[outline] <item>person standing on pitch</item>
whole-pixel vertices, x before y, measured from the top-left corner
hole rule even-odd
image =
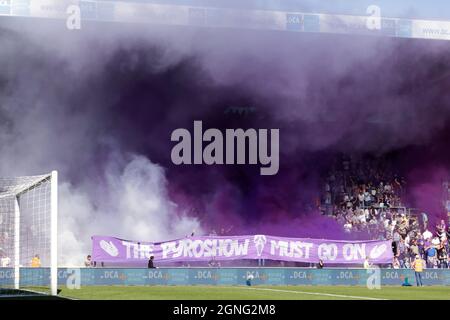
[[[41,262],[40,258],[38,254],[37,254],[32,258],[31,263],[31,267],[36,268],[42,267],[41,266]]]
[[[366,257],[363,265],[364,269],[370,269],[372,265],[371,264],[368,257]]]
[[[88,255],[86,258],[84,263],[85,267],[87,267],[88,268],[93,266],[93,263],[91,259],[91,255]]]
[[[422,278],[421,275],[423,271],[423,261],[419,255],[416,255],[414,262],[412,263],[412,267],[413,267],[415,271],[415,275],[416,281],[417,286],[423,286],[422,282]]]
[[[154,256],[151,256],[148,262],[148,268],[155,268],[153,260],[154,260]]]
[[[323,269],[324,265],[323,261],[320,259],[318,264],[317,265],[317,269]]]

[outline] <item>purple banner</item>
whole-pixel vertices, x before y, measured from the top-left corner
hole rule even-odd
[[[390,241],[350,241],[279,237],[263,235],[250,235],[246,236],[237,236],[223,237],[213,236],[191,237],[158,243],[125,240],[107,236],[92,236],[93,250],[92,257],[94,261],[125,264],[132,264],[146,261],[153,255],[155,262],[178,262],[222,260],[251,259],[264,259],[313,263],[317,263],[321,258],[325,263],[340,264],[363,264],[365,257],[369,257],[370,263],[391,263],[393,256]]]

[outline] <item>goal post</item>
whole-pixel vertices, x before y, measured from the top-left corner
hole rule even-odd
[[[14,201],[14,286],[15,290],[20,288],[20,211],[18,202],[18,198],[19,197],[15,196]]]
[[[57,225],[58,203],[58,174],[56,170],[51,172],[50,184],[51,183],[51,219],[51,254],[51,270],[50,274],[51,280],[51,295],[57,295],[57,276],[58,272],[57,267]]]
[[[55,295],[57,294],[57,232],[58,200],[58,174],[56,170],[50,173],[37,176],[30,176],[11,178],[0,178],[0,289],[13,289],[26,292],[40,292]]]

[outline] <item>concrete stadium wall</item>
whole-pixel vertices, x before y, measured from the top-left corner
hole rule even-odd
[[[253,275],[252,285],[345,285],[366,286],[368,280],[373,283],[373,272],[362,269],[321,269],[323,270],[304,268],[175,268],[144,269],[139,268],[58,268],[58,284],[62,286],[78,284],[82,286],[101,285],[239,285],[245,285],[249,274]],[[21,268],[21,286],[37,286],[48,285],[50,272],[48,268]],[[415,284],[414,270],[406,269],[379,269],[380,273],[381,285],[401,285],[407,276],[410,283]],[[450,285],[450,269],[428,269],[423,272],[422,276],[424,285]],[[12,286],[14,282],[14,270],[10,268],[0,268],[0,286]]]

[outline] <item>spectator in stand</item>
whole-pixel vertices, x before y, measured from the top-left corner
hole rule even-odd
[[[401,268],[405,268],[406,253],[407,249],[404,241],[401,237],[399,243],[398,241],[397,252],[397,257]]]
[[[448,268],[448,264],[447,262],[448,258],[447,251],[445,247],[445,243],[443,240],[439,245],[437,249],[437,257],[439,261],[439,268],[443,269],[447,269]]]
[[[443,230],[441,231],[445,232],[446,226],[445,221],[442,219],[438,225],[437,228],[439,230]]]
[[[394,256],[393,261],[392,267],[395,269],[399,269],[400,268],[400,264],[397,258],[397,257]]]
[[[346,224],[344,224],[344,229],[346,233],[350,233],[352,230],[353,225],[351,225],[353,224],[349,221],[348,220]]]
[[[447,237],[447,235],[446,228],[444,220],[441,220],[441,223],[436,226],[436,234],[438,238],[442,241],[445,241]]]
[[[418,244],[419,254],[424,261],[426,261],[426,257],[425,242],[421,236],[418,241]]]
[[[394,231],[393,235],[393,239],[397,244],[400,241],[401,237],[398,231],[398,228],[395,228]]]
[[[428,240],[432,238],[433,234],[427,229],[426,228],[423,234],[423,238],[424,240]]]
[[[361,231],[368,232],[374,238],[382,239],[388,237],[383,228],[388,227],[384,223],[386,217],[385,211],[388,211],[392,203],[400,205],[400,198],[395,192],[401,189],[402,179],[392,174],[383,172],[383,166],[380,161],[376,160],[370,161],[366,163],[344,160],[350,166],[342,171],[335,170],[330,173],[325,184],[325,208],[324,213],[329,214],[328,208],[332,210],[335,217],[344,214],[346,218],[345,222],[341,220],[341,224],[347,232],[357,232]],[[401,227],[400,232],[407,232],[408,222],[407,216]],[[383,227],[376,227],[381,224]],[[391,226],[395,226],[394,222]],[[332,203],[329,205],[331,199]]]
[[[428,215],[424,212],[422,212],[421,215],[422,216],[423,228],[424,229],[426,230],[428,226]]]
[[[417,244],[417,240],[413,240],[412,243],[409,248],[409,260],[412,261],[413,261],[416,256],[419,255],[419,248]]]
[[[221,227],[220,234],[218,235],[223,236],[224,236],[230,233],[230,232],[233,228],[235,226],[230,226],[228,229],[222,228]]]
[[[426,249],[427,263],[427,267],[429,268],[433,268],[437,267],[438,262],[437,257],[436,242],[437,239],[437,245],[438,243],[439,245],[439,240],[436,238],[431,241]]]
[[[398,231],[401,237],[404,238],[406,237],[409,225],[408,224],[408,220],[404,214],[402,214],[399,220],[400,220],[399,227],[398,226]]]
[[[358,197],[358,205],[361,207],[365,206],[364,205],[364,194],[361,190],[360,192],[357,197]]]
[[[392,172],[386,162],[381,158],[357,158],[345,157],[340,164],[336,162],[324,182],[321,209],[323,214],[330,215],[341,225],[346,233],[356,234],[361,232],[373,239],[391,240],[394,254],[400,267],[406,268],[410,267],[416,255],[420,256],[429,267],[449,267],[446,258],[450,250],[449,246],[450,228],[447,232],[445,221],[441,221],[436,227],[439,242],[432,243],[433,233],[428,228],[428,216],[423,212],[417,216],[411,214],[402,203],[404,193],[405,179]]]

